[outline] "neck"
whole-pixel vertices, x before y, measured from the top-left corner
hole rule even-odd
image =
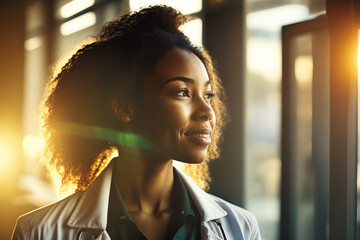
[[[118,187],[128,211],[141,211],[150,214],[157,214],[163,211],[168,211],[171,207],[171,196],[173,185],[173,173],[172,160],[160,160],[160,158],[152,155],[120,151],[120,156],[117,160],[117,166],[115,171]]]

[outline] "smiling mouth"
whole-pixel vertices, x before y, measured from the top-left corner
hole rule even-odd
[[[184,134],[190,140],[194,143],[201,146],[207,146],[212,142],[211,137],[211,130],[207,129],[203,130],[196,131],[190,132],[188,132]]]
[[[204,138],[210,138],[211,135],[209,134],[184,134],[187,136],[197,137]]]

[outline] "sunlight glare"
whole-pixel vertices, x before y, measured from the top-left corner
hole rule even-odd
[[[358,30],[358,42],[357,57],[357,66],[358,80],[359,82],[359,78],[360,62],[360,30]]]
[[[82,15],[64,23],[60,26],[60,31],[62,35],[66,36],[72,34],[88,27],[93,26],[96,22],[96,16],[94,12],[89,12],[87,13]]]
[[[297,56],[295,60],[295,74],[296,80],[298,85],[302,85],[304,86],[310,84],[311,84],[313,76],[313,58],[310,56]]]
[[[39,137],[35,136],[27,135],[29,136],[25,136],[22,143],[23,145],[24,150],[26,154],[33,157],[36,156],[40,155],[44,147],[45,143],[43,139]]]
[[[303,20],[307,18],[309,14],[309,10],[306,5],[298,4],[288,4],[282,6],[271,8],[265,10],[250,12],[252,13],[247,14],[246,21],[248,29],[261,29],[273,32],[280,30],[283,25],[286,25]]]
[[[190,21],[186,23],[182,26],[181,25],[180,30],[184,32],[184,33],[190,40],[194,45],[198,46],[202,46],[202,32],[203,26],[202,21],[200,18],[196,18],[196,19]]]
[[[67,18],[95,4],[95,0],[73,0],[66,4],[61,7],[60,12],[60,13],[63,18]]]
[[[29,39],[25,40],[24,45],[25,50],[30,51],[34,50],[38,48],[42,45],[42,38],[40,36],[37,36],[33,37]]]
[[[12,165],[9,163],[11,163],[14,157],[14,151],[12,147],[5,141],[4,140],[0,139],[0,151],[1,155],[0,160],[0,170],[5,171],[3,170],[8,171],[8,168]]]

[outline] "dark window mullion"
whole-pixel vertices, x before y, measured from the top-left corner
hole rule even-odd
[[[357,30],[355,26],[354,0],[327,0],[327,10],[329,26],[330,54],[330,185],[329,208],[329,240],[335,240],[342,239],[347,240],[351,240],[355,239],[356,233],[356,186],[357,152],[356,146],[357,140],[357,108],[356,104],[357,84],[357,63],[356,59],[357,51]]]

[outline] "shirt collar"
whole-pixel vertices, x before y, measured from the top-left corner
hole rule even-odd
[[[113,224],[112,223],[111,219],[116,219],[127,220],[132,221],[132,220],[127,210],[120,193],[116,180],[115,176],[113,173],[112,179],[110,193],[109,201],[108,216],[109,224]]]
[[[190,197],[184,184],[181,178],[175,168],[174,169],[174,180],[175,194],[175,198],[177,202],[178,209],[182,215],[183,214],[185,217],[189,216],[193,216],[196,220],[196,215],[193,207],[191,201]]]
[[[178,173],[174,167],[174,182],[175,194],[174,198],[176,201],[176,211],[181,214],[185,217],[192,216],[196,219],[196,215],[186,188],[180,177]],[[120,216],[120,219],[132,221],[132,220],[127,210],[118,187],[115,175],[113,174],[112,176],[110,194],[109,200],[108,219],[118,219]],[[110,220],[109,224],[112,224]]]
[[[81,193],[80,199],[72,202],[74,209],[68,223],[69,227],[97,229],[105,230],[107,225],[109,197],[113,170],[114,160],[109,163],[109,164],[98,177],[85,191]],[[221,208],[209,195],[196,185],[190,178],[180,171],[176,170],[189,195],[193,200],[200,217],[201,221],[208,221],[220,218],[228,214]],[[92,212],[88,210],[92,208]]]

